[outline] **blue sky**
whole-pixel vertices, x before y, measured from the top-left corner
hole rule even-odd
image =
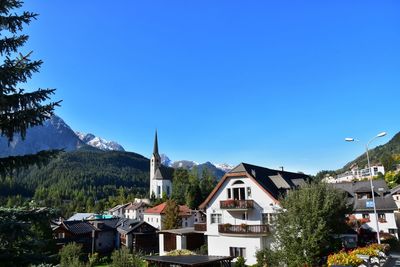
[[[25,9],[39,13],[40,17],[25,30],[31,37],[25,49],[34,51],[33,57],[45,61],[41,71],[29,82],[29,88],[54,87],[58,90],[54,98],[64,100],[57,112],[73,129],[88,132],[119,142],[128,150],[151,156],[155,128],[159,131],[160,150],[173,160],[186,159],[237,164],[243,161],[272,168],[283,166],[288,170],[314,173],[322,169],[337,169],[363,152],[363,144],[380,131],[387,130],[388,136],[376,141],[375,145],[386,142],[399,131],[400,75],[400,1],[187,1],[71,0],[26,0]],[[353,135],[364,142],[358,143],[344,143],[343,138]]]

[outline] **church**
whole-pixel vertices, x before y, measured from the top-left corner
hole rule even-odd
[[[171,184],[172,176],[172,169],[164,166],[161,163],[161,158],[159,154],[158,147],[158,143],[157,130],[155,136],[153,152],[150,162],[150,189],[149,194],[150,198],[161,198],[165,195],[166,197],[170,197],[172,192],[172,182]]]

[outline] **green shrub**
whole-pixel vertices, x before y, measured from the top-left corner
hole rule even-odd
[[[237,267],[244,267],[247,265],[245,264],[246,260],[241,256],[237,257],[237,258],[234,266]]]

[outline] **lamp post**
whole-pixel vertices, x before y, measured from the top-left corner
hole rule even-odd
[[[365,145],[366,151],[367,160],[368,164],[368,168],[370,184],[372,197],[373,206],[375,219],[377,234],[377,238],[378,244],[381,244],[380,239],[379,227],[378,220],[378,216],[377,216],[375,200],[374,193],[374,188],[372,180],[372,175],[370,162],[369,155],[369,146],[371,142],[378,138],[382,137],[386,135],[386,132],[381,132],[373,138]],[[352,138],[345,138],[345,141],[350,142],[359,141],[359,140]]]

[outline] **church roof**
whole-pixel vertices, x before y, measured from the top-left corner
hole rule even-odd
[[[154,145],[153,149],[153,153],[154,155],[158,155],[159,154],[158,147],[158,142],[157,131],[156,129],[155,136]]]
[[[154,177],[154,179],[159,180],[171,180],[172,178],[173,170],[172,168],[168,168],[164,166],[160,166],[156,171]]]

